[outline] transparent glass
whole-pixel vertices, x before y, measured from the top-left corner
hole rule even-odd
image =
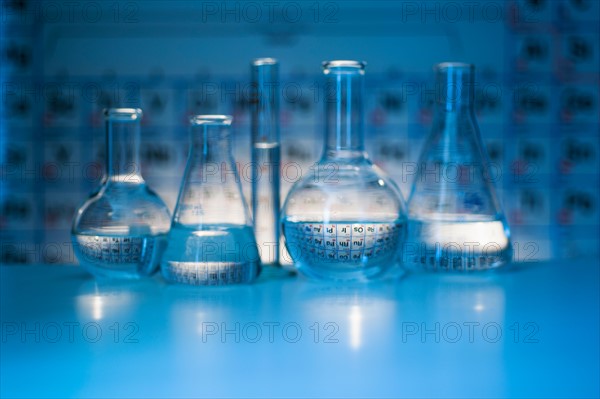
[[[224,285],[252,282],[260,272],[260,259],[249,213],[241,188],[241,183],[232,152],[230,134],[231,117],[223,115],[199,115],[191,118],[190,139],[190,147],[188,159],[171,225],[167,246],[161,262],[161,270],[165,279],[170,282],[197,285]]]
[[[364,63],[355,61],[333,61],[322,64],[326,80],[325,91],[325,144],[322,158],[291,188],[282,210],[282,226],[287,248],[297,268],[306,275],[322,279],[347,280],[367,280],[380,276],[397,262],[406,230],[406,215],[405,204],[398,188],[381,170],[370,161],[364,149],[363,107]]]
[[[140,139],[140,122],[143,112],[139,109],[116,108],[104,110],[106,129],[106,149],[107,153],[106,172],[101,187],[92,194],[78,210],[75,216],[72,229],[72,240],[75,253],[82,267],[97,277],[134,278],[152,274],[158,267],[170,225],[170,214],[165,204],[146,184],[140,173],[139,151]]]
[[[492,169],[482,141],[474,111],[474,65],[459,63],[442,63],[435,67],[437,83],[436,102],[432,130],[423,148],[417,167],[417,172],[408,202],[409,212],[408,236],[404,253],[404,263],[407,268],[447,271],[459,271],[482,270],[498,267],[510,261],[512,254],[509,229],[497,198],[493,183],[500,175]]]
[[[280,187],[280,150],[279,113],[279,63],[273,58],[261,58],[253,61],[251,66],[253,94],[251,99],[252,111],[251,125],[252,129],[252,161],[255,173],[252,177],[252,213],[254,224],[254,231],[260,251],[262,265],[279,265],[279,235]]]

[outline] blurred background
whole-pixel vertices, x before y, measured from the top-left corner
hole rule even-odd
[[[282,195],[319,157],[323,146],[321,61],[335,59],[367,60],[366,90],[366,145],[371,158],[393,177],[407,199],[413,177],[411,173],[431,124],[434,89],[432,65],[445,61],[472,62],[477,66],[476,109],[482,135],[497,174],[496,186],[512,231],[517,261],[598,255],[599,221],[599,37],[600,5],[596,0],[450,1],[41,1],[2,1],[1,28],[1,54],[2,100],[0,119],[0,232],[2,264],[75,263],[69,236],[73,214],[94,187],[99,185],[104,168],[105,142],[102,109],[108,107],[141,107],[144,112],[141,151],[143,176],[173,210],[187,154],[187,117],[199,113],[224,113],[234,115],[234,152],[241,169],[250,161],[249,93],[250,61],[257,57],[277,57],[281,64]],[[250,185],[242,172],[244,188],[249,199]]]

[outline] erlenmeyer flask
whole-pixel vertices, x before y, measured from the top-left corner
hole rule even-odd
[[[231,116],[222,115],[199,115],[191,118],[189,155],[172,222],[167,246],[161,264],[161,272],[167,281],[196,285],[223,285],[252,282],[260,272],[259,254],[247,205],[242,193],[240,178],[232,154],[230,135]]]
[[[97,277],[137,278],[141,276],[150,274],[157,269],[170,225],[170,214],[165,204],[146,184],[140,173],[139,153],[141,109],[114,108],[105,110],[107,154],[107,169],[100,188],[80,207],[75,216],[72,231],[72,238],[75,253],[82,267]]]
[[[509,229],[496,196],[493,181],[496,176],[491,173],[488,157],[482,142],[473,107],[474,87],[474,65],[459,63],[443,63],[436,66],[436,103],[432,131],[426,141],[417,166],[417,171],[409,199],[409,228],[404,253],[404,265],[409,268],[424,268],[432,270],[447,270],[464,271],[490,269],[510,261],[512,254]]]
[[[395,264],[405,236],[406,222],[405,204],[398,188],[379,168],[370,161],[364,149],[363,110],[364,63],[353,61],[333,61],[322,64],[326,78],[325,97],[325,144],[322,158],[300,181],[296,182],[286,199],[282,212],[282,224],[287,248],[299,270],[309,276],[324,279],[353,280],[365,280],[379,276]]]

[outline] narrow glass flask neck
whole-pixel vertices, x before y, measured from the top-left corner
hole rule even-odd
[[[437,110],[453,111],[469,113],[474,109],[474,91],[475,87],[474,74],[474,69],[472,65],[464,64],[447,63],[436,66],[436,88],[437,92],[436,101],[436,106]]]
[[[343,70],[339,71],[334,69],[326,72],[326,82],[324,99],[325,103],[326,130],[325,151],[324,156],[328,158],[337,157],[347,158],[364,157],[363,92],[364,80],[363,76],[364,70],[357,70],[353,71]]]
[[[107,176],[109,182],[118,183],[143,183],[143,179],[141,175],[141,168],[139,152],[140,148],[140,120],[129,120],[127,121],[106,119],[107,155]]]

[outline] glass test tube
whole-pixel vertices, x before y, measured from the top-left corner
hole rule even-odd
[[[251,66],[253,94],[251,99],[252,111],[251,121],[252,149],[252,161],[255,172],[252,181],[252,205],[255,235],[261,256],[261,262],[265,265],[279,265],[279,222],[280,200],[280,142],[279,119],[279,66],[278,61],[272,58],[261,58],[253,61]]]

